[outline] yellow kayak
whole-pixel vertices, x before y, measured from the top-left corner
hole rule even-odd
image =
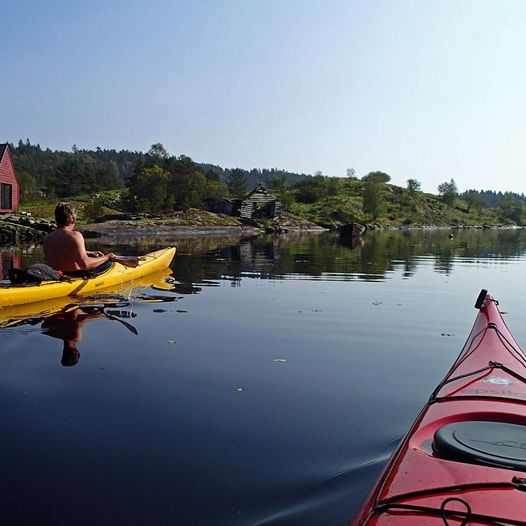
[[[112,286],[88,295],[70,296],[41,300],[37,302],[21,304],[8,307],[0,308],[0,329],[20,324],[25,320],[44,319],[66,309],[76,306],[82,307],[87,306],[105,304],[109,307],[124,301],[129,301],[130,296],[134,296],[134,301],[145,302],[163,301],[154,297],[150,300],[151,292],[145,296],[141,293],[141,289],[151,288],[157,291],[173,291],[173,285],[168,282],[172,274],[169,268],[165,268],[121,285]]]
[[[176,247],[168,247],[139,257],[138,265],[133,268],[117,262],[113,263],[108,270],[93,278],[71,278],[71,281],[44,281],[39,284],[31,285],[6,285],[0,287],[0,308],[75,295],[92,294],[101,290],[132,282],[169,266],[176,252]]]

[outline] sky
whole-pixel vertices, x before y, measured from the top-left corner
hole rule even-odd
[[[137,0],[0,0],[3,51],[0,86],[0,142],[30,141],[52,149],[109,148],[147,151],[153,143],[162,143],[171,155],[187,155],[197,162],[217,164],[226,168],[278,168],[295,172],[344,177],[349,167],[360,177],[377,169],[389,174],[393,183],[404,187],[408,178],[418,179],[424,191],[436,193],[438,184],[454,179],[460,191],[478,189],[525,192],[526,167],[526,0]]]

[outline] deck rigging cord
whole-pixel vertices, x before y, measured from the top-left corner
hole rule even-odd
[[[486,327],[474,335],[467,347],[468,351],[462,354],[460,358],[456,360],[449,374],[440,382],[431,395],[427,404],[429,405],[438,401],[442,401],[449,397],[453,398],[452,393],[444,397],[438,397],[438,394],[442,388],[448,384],[458,380],[496,369],[500,369],[526,384],[526,377],[522,376],[501,363],[493,361],[488,361],[488,366],[456,376],[451,376],[452,372],[466,360],[481,344],[488,330],[494,330],[498,338],[503,344],[506,351],[526,368],[526,358],[519,348],[513,345],[499,329],[494,323],[488,323]],[[474,341],[482,334],[479,342],[472,348]]]
[[[496,482],[472,483],[457,485],[426,489],[397,495],[376,504],[371,511],[363,524],[366,524],[369,519],[375,514],[380,514],[390,510],[411,511],[433,515],[437,515],[441,516],[446,526],[449,526],[448,518],[462,518],[465,520],[458,526],[467,525],[469,520],[473,519],[485,521],[492,525],[512,526],[519,525],[524,526],[524,521],[516,520],[476,513],[473,512],[468,502],[461,498],[457,497],[449,497],[442,501],[440,508],[399,502],[404,499],[417,498],[425,496],[431,496],[435,493],[453,492],[486,489],[516,489],[520,491],[526,491],[526,479],[515,477],[509,482]],[[447,510],[445,506],[454,501],[462,503],[466,508],[466,512]]]

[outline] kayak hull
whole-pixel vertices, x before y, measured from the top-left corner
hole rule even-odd
[[[149,288],[160,292],[173,290],[173,286],[169,282],[172,273],[168,267],[143,277],[135,279],[124,284],[106,288],[102,291],[91,295],[67,296],[56,298],[52,298],[31,303],[26,303],[3,308],[0,308],[0,329],[30,323],[37,319],[44,319],[52,315],[76,305],[83,308],[95,305],[120,303],[125,298],[130,298],[133,289],[133,295],[141,300],[141,289]],[[147,301],[152,301],[152,290],[147,295]]]
[[[486,525],[495,523],[504,524],[526,524],[526,400],[526,357],[508,329],[494,299],[487,294],[466,344],[451,369],[434,392],[394,454],[368,497],[351,523],[352,526],[434,526],[448,524]],[[451,450],[439,448],[441,435],[452,427],[456,431],[449,437]],[[462,433],[470,426],[479,426],[483,433],[464,440]],[[504,434],[490,439],[483,434],[487,428],[490,433],[504,429]],[[510,430],[519,434],[510,437]]]
[[[175,255],[176,247],[170,247],[140,256],[138,265],[134,268],[115,263],[106,271],[94,278],[72,278],[70,282],[66,281],[45,281],[38,285],[8,286],[0,287],[0,308],[37,302],[50,299],[76,295],[91,294],[100,290],[128,283],[168,267]]]

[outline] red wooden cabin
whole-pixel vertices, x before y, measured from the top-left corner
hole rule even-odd
[[[17,212],[19,207],[20,185],[15,170],[8,144],[0,144],[0,213]]]

